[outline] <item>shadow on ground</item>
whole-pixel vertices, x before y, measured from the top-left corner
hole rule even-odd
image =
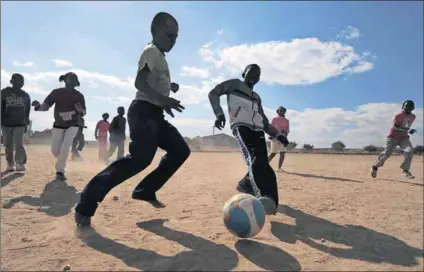
[[[27,196],[23,196],[11,199],[2,206],[6,209],[12,208],[16,204],[20,202],[24,203],[31,206],[39,207],[37,211],[43,212],[50,216],[57,217],[64,216],[70,213],[73,207],[77,203],[78,197],[76,188],[64,181],[55,179],[48,183],[47,183],[43,191],[39,197]]]
[[[1,188],[8,185],[10,182],[16,179],[23,177],[26,174],[22,173],[14,173],[7,176],[5,176],[8,172],[6,171],[1,173]]]
[[[247,259],[259,267],[265,270],[274,271],[301,271],[301,266],[299,262],[293,256],[282,250],[276,247],[271,246],[257,241],[243,239],[236,242],[235,247],[238,252]]]
[[[120,259],[129,266],[137,269],[146,270],[164,271],[168,270],[175,271],[229,271],[236,267],[238,261],[238,257],[235,251],[224,245],[216,244],[208,240],[189,233],[174,230],[164,226],[165,219],[159,219],[136,223],[138,227],[146,231],[153,233],[171,241],[174,241],[191,250],[178,253],[173,256],[163,256],[153,251],[140,248],[132,248],[105,237],[100,234],[94,229],[90,228],[79,230],[77,235],[86,245],[102,253],[114,256],[116,258]]]
[[[402,180],[389,179],[385,179],[383,180],[389,181],[402,183],[411,185],[415,186],[419,186],[424,187],[424,184],[420,183],[418,183]]]
[[[283,172],[286,174],[292,175],[309,178],[315,178],[320,179],[337,181],[346,182],[364,183],[364,181],[357,180],[345,178],[336,177],[319,175],[307,174],[303,173],[289,172]]]
[[[271,230],[272,234],[284,242],[293,243],[300,241],[315,249],[339,258],[359,260],[366,261],[372,263],[388,263],[408,267],[415,266],[419,264],[416,258],[423,258],[423,249],[415,248],[392,236],[369,229],[362,226],[350,225],[339,225],[324,219],[303,212],[284,205],[279,205],[279,212],[295,219],[295,225],[290,225],[278,222],[271,222]]]

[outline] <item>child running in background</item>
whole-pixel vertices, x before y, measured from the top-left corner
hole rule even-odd
[[[280,133],[286,137],[287,137],[290,131],[289,126],[289,121],[285,116],[286,110],[287,109],[281,106],[277,110],[277,116],[272,120],[271,125],[275,127],[279,133]],[[271,143],[271,153],[268,158],[268,160],[270,163],[277,153],[281,154],[280,155],[279,158],[278,167],[278,171],[282,171],[281,167],[282,167],[285,158],[286,148],[281,142],[274,138],[270,137]]]
[[[281,142],[285,147],[289,143],[286,137],[277,131],[269,122],[264,113],[260,97],[253,89],[254,85],[260,81],[261,69],[257,64],[251,64],[246,67],[242,75],[244,81],[237,79],[228,80],[216,86],[209,94],[209,99],[213,110],[217,118],[215,122],[215,127],[221,130],[225,125],[226,120],[220,102],[221,95],[227,95],[227,102],[229,110],[230,125],[233,133],[239,144],[248,168],[250,179],[244,179],[238,184],[237,188],[240,192],[254,195],[258,197],[264,207],[267,214],[275,214],[279,203],[277,182],[275,173],[269,164],[266,144],[264,132]]]
[[[102,116],[103,120],[100,120],[97,124],[95,130],[95,138],[98,142],[99,153],[99,159],[103,161],[107,162],[108,157],[107,156],[107,135],[109,130],[110,124],[107,120],[109,119],[109,114],[105,112]]]
[[[108,158],[110,158],[113,154],[115,152],[116,148],[118,148],[117,155],[117,159],[118,159],[122,158],[124,154],[124,150],[126,125],[126,118],[124,117],[125,111],[124,107],[118,107],[117,111],[118,115],[114,117],[112,121],[109,129],[110,137],[110,145],[108,154]]]
[[[380,153],[375,163],[371,169],[371,177],[376,178],[377,176],[378,168],[382,167],[387,159],[391,156],[398,145],[403,151],[404,156],[404,160],[400,168],[403,169],[402,174],[405,178],[413,179],[414,177],[409,170],[410,170],[412,160],[413,156],[413,150],[412,145],[409,139],[409,134],[413,134],[417,131],[410,128],[416,117],[412,112],[415,108],[414,101],[408,100],[403,103],[401,112],[395,115],[393,121],[393,125],[389,132],[387,136],[386,146],[384,151]]]
[[[83,132],[84,128],[88,128],[85,126],[85,122],[83,117],[80,117],[80,124],[79,129],[76,136],[75,137],[72,144],[72,151],[71,149],[72,156],[71,160],[75,160],[74,161],[78,160],[82,160],[82,158],[79,152],[81,152],[83,149],[85,145],[85,138]]]
[[[66,180],[65,169],[70,149],[73,141],[78,132],[80,124],[80,117],[86,114],[85,100],[84,95],[74,88],[80,86],[77,74],[70,72],[59,77],[59,81],[65,83],[65,87],[63,88],[54,89],[46,98],[42,104],[35,100],[32,104],[35,111],[48,111],[54,104],[54,125],[53,123],[51,150],[52,154],[57,158],[56,167],[56,178],[60,180]]]
[[[27,125],[29,125],[29,118],[31,107],[30,95],[21,88],[24,86],[24,77],[20,74],[12,74],[10,81],[12,87],[7,87],[1,90],[1,126],[7,164],[7,172],[15,171],[15,162],[17,171],[25,171],[26,157],[26,153],[24,145],[24,133],[25,135]]]
[[[151,26],[152,42],[145,47],[139,60],[135,85],[137,93],[128,110],[128,122],[131,141],[129,145],[129,155],[115,161],[91,179],[82,192],[80,200],[75,209],[75,220],[78,227],[89,226],[98,207],[110,190],[139,173],[151,164],[158,148],[165,149],[166,153],[162,158],[157,168],[141,180],[132,193],[132,199],[145,201],[159,209],[165,206],[157,198],[156,194],[183,164],[190,155],[190,150],[187,144],[177,129],[165,119],[164,111],[174,118],[172,109],[181,112],[184,108],[178,100],[169,97],[170,91],[177,92],[179,88],[178,84],[172,83],[165,53],[170,52],[174,45],[178,36],[178,23],[172,15],[161,11],[153,18]]]

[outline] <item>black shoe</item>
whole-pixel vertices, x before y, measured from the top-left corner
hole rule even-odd
[[[377,167],[373,165],[371,169],[371,173],[370,173],[373,178],[376,178],[377,177],[378,167]]]
[[[133,192],[132,197],[135,200],[139,200],[147,202],[153,206],[153,207],[158,208],[164,208],[165,206],[162,202],[158,201],[155,194],[148,196],[135,193],[134,194]]]
[[[87,227],[91,226],[91,217],[87,216],[85,216],[76,212],[75,215],[75,222],[78,227]]]
[[[413,179],[416,177],[414,176],[413,176],[411,172],[404,170],[403,169],[402,176],[403,176],[409,179]]]
[[[56,177],[58,180],[62,180],[63,181],[67,180],[66,176],[62,173],[60,172],[56,172]]]

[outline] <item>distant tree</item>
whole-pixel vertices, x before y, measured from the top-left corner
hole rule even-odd
[[[309,144],[304,144],[303,147],[304,149],[309,151],[310,150],[311,150],[315,147],[313,145]]]
[[[418,145],[414,148],[414,153],[418,155],[422,155],[424,152],[424,146]]]
[[[292,149],[296,148],[297,144],[296,142],[290,142],[287,147],[288,150],[292,150]]]
[[[368,152],[371,153],[375,152],[379,149],[375,146],[373,145],[368,145],[363,148],[363,149]]]
[[[346,145],[341,141],[337,141],[333,143],[332,142],[331,148],[338,152],[344,151],[342,150],[345,149]]]

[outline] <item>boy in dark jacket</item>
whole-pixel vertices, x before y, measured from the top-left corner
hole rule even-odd
[[[124,146],[126,135],[125,137],[126,125],[126,118],[124,117],[125,111],[124,106],[123,108],[122,106],[117,108],[118,115],[114,117],[112,121],[109,129],[110,137],[110,146],[108,154],[108,159],[112,156],[118,146],[117,159],[123,158],[124,154]]]
[[[12,75],[10,82],[13,87],[7,87],[1,90],[1,122],[6,158],[8,166],[7,167],[7,171],[14,171],[16,162],[16,171],[25,171],[26,153],[24,146],[24,136],[26,129],[26,127],[29,123],[29,117],[31,106],[31,102],[29,94],[21,89],[24,85],[24,77],[20,74],[16,73]]]

